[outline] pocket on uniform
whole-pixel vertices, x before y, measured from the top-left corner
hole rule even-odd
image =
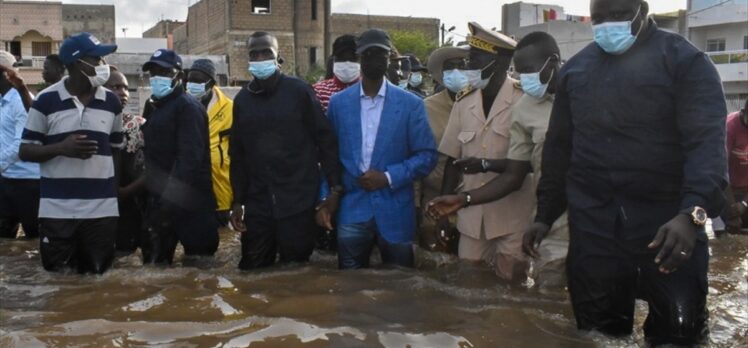
[[[476,132],[472,131],[463,131],[458,134],[458,139],[461,143],[465,144],[470,142],[471,141],[475,138]]]

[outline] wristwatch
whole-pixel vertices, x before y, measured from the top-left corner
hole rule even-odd
[[[463,193],[465,197],[465,203],[464,207],[467,207],[471,205],[472,198],[470,193],[466,192],[463,192]]]
[[[482,172],[484,173],[488,171],[490,165],[488,160],[486,159],[481,159]]]
[[[702,208],[698,206],[694,206],[693,208],[688,208],[681,212],[691,217],[693,223],[698,226],[705,226],[708,219],[708,215],[706,211]]]

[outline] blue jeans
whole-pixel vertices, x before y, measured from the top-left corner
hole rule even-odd
[[[350,269],[369,268],[369,263],[370,255],[374,245],[376,244],[380,251],[383,264],[392,264],[405,267],[414,267],[414,256],[413,247],[411,242],[401,243],[391,243],[387,241],[382,237],[374,220],[373,219],[365,223],[347,224],[338,226],[338,260],[340,269]]]

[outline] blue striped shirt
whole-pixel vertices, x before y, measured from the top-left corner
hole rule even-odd
[[[80,134],[98,142],[98,152],[89,159],[82,159],[59,156],[41,164],[40,200],[39,217],[44,218],[73,219],[88,219],[118,216],[118,209],[112,155],[112,148],[121,148],[123,144],[122,121],[122,107],[119,99],[111,92],[102,87],[97,88],[93,98],[86,107],[64,87],[64,79],[41,92],[33,103],[22,138],[23,143],[43,145],[49,145],[61,142],[71,134]]]
[[[21,97],[16,89],[12,88],[4,95],[0,96],[0,171],[3,177],[11,179],[39,179],[39,167],[38,163],[23,162],[19,160],[18,155],[22,132],[27,120],[27,112],[24,107]]]

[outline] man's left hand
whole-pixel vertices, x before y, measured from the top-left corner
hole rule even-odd
[[[659,269],[661,273],[668,274],[674,272],[684,262],[690,258],[695,244],[698,231],[698,227],[692,222],[690,217],[684,214],[679,214],[659,229],[654,239],[648,246],[651,249],[661,248],[654,260],[656,264],[660,265]]]
[[[389,182],[386,175],[384,173],[371,169],[358,178],[359,185],[367,191],[370,192],[376,191],[385,188],[389,186]]]

